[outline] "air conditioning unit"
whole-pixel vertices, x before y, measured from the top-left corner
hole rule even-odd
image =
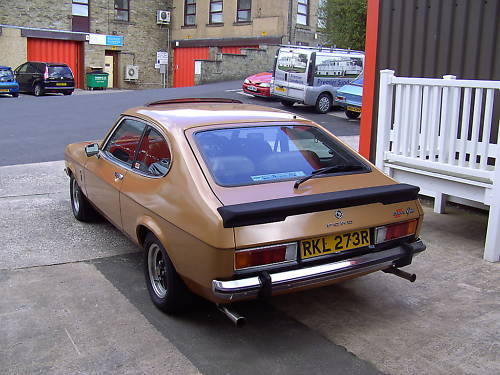
[[[125,74],[125,80],[138,80],[139,76],[139,67],[135,65],[126,65]]]
[[[157,13],[157,24],[169,24],[170,22],[170,18],[171,14],[170,11],[162,10],[158,10]]]

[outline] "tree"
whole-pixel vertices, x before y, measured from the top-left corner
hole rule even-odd
[[[364,50],[366,22],[367,8],[367,0],[322,0],[318,12],[318,16],[320,20],[318,24],[327,45],[334,45],[338,48],[348,48],[358,50]]]

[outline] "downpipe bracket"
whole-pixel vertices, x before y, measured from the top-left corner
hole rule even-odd
[[[389,268],[382,271],[385,273],[390,273],[407,280],[411,282],[415,282],[416,280],[416,274],[413,274],[403,271],[400,269],[394,266],[393,266]]]

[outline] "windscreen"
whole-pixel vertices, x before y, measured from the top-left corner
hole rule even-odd
[[[368,167],[354,154],[334,139],[316,127],[308,126],[269,126],[220,129],[196,132],[195,137],[198,148],[216,183],[222,186],[237,186],[297,179],[308,175],[320,168],[340,165],[359,166],[357,173],[369,171]]]
[[[361,74],[351,83],[352,85],[363,86],[363,73]]]
[[[69,67],[64,65],[58,65],[56,66],[49,66],[48,68],[48,72],[49,78],[62,78],[73,79],[73,76],[71,71]]]
[[[9,69],[0,69],[0,81],[10,81],[14,79],[14,76],[11,70]]]

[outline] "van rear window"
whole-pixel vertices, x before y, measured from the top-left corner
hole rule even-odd
[[[371,170],[359,158],[334,139],[315,127],[309,126],[289,126],[261,126],[200,131],[195,134],[195,140],[205,162],[217,184],[224,186],[237,186],[297,179],[308,175],[315,170],[326,167],[346,165],[351,166],[358,166],[357,173]]]
[[[73,79],[73,75],[69,67],[64,65],[57,65],[53,66],[49,66],[48,68],[48,72],[49,78],[62,78]]]

